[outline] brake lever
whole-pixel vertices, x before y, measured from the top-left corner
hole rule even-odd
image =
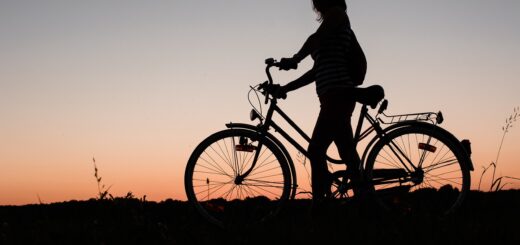
[[[268,81],[266,81],[264,82],[259,84],[258,86],[258,90],[264,90],[262,91],[261,91],[263,94],[266,89],[268,85]]]

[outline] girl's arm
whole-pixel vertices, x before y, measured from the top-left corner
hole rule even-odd
[[[313,82],[315,78],[315,69],[313,68],[307,72],[297,79],[291,82],[290,82],[284,86],[283,87],[283,92],[286,93],[292,91],[309,84]]]
[[[317,45],[317,43],[316,34],[311,34],[313,35],[309,36],[305,42],[302,47],[292,58],[296,63],[299,63],[300,62],[309,55],[310,55]]]

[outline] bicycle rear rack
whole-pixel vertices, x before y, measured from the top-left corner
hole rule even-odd
[[[393,124],[402,122],[417,121],[428,121],[435,124],[441,124],[443,121],[443,117],[441,112],[436,113],[432,112],[418,113],[407,114],[397,115],[386,115],[385,113],[381,113],[384,117],[379,116],[378,119],[381,123],[386,124]]]

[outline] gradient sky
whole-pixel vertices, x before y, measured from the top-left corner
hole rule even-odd
[[[131,191],[138,197],[146,195],[148,200],[185,199],[183,177],[186,161],[194,147],[209,134],[224,128],[226,122],[248,122],[249,105],[247,101],[248,86],[265,80],[263,60],[268,57],[276,58],[293,55],[304,41],[318,26],[309,0],[193,0],[185,1],[169,0],[53,1],[0,0],[0,205],[63,201],[73,199],[87,199],[98,195],[92,160],[95,156],[103,181],[114,195],[119,196]],[[461,139],[471,138],[476,170],[471,177],[475,189],[482,167],[495,160],[502,135],[501,129],[514,107],[520,105],[520,27],[520,1],[514,0],[350,0],[348,12],[354,29],[367,56],[369,68],[365,85],[379,84],[385,87],[390,114],[443,110],[445,117],[444,127]],[[291,94],[279,105],[308,132],[312,130],[319,107],[313,84]],[[520,129],[515,125],[506,136],[498,164],[497,175],[520,177]],[[275,73],[275,80],[284,84],[310,68],[312,62],[307,58],[297,71]],[[299,167],[299,178],[304,182],[309,176]],[[520,188],[520,183],[511,181],[510,188]],[[483,184],[488,189],[490,177],[486,177]]]

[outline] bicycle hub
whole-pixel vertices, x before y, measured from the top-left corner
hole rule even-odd
[[[411,173],[411,179],[414,184],[419,184],[423,182],[424,176],[424,172],[421,167],[419,170],[418,168],[415,172]]]

